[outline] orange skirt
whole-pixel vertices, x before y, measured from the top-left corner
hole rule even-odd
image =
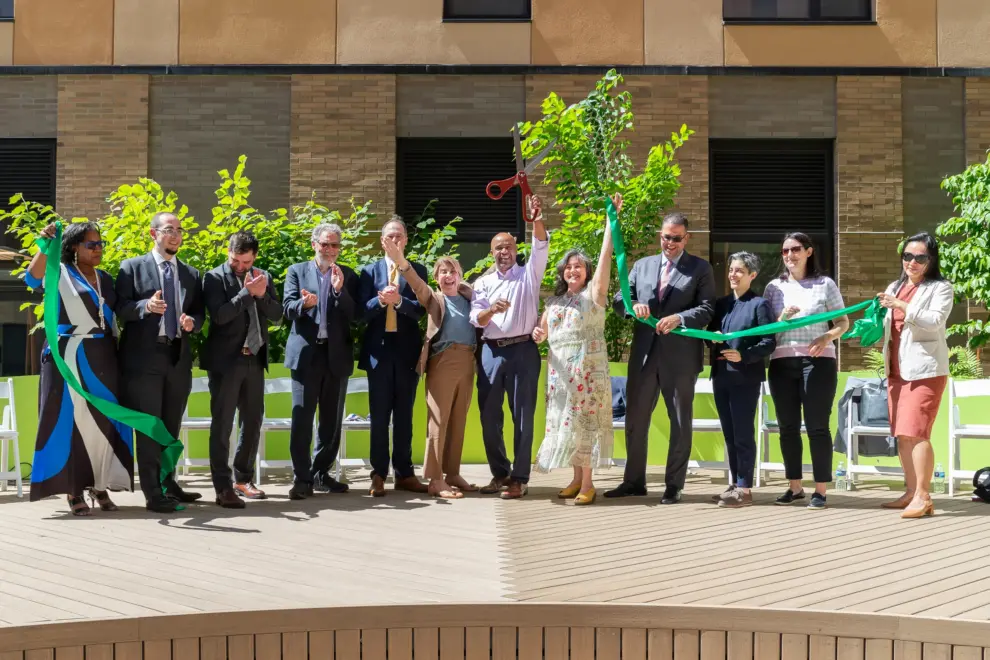
[[[889,410],[891,426],[891,434],[896,437],[912,437],[930,440],[932,430],[947,382],[947,377],[943,376],[913,381],[904,381],[898,376],[892,375],[888,380]]]

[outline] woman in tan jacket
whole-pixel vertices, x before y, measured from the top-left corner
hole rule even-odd
[[[433,289],[411,268],[397,242],[382,240],[386,254],[396,265],[414,291],[420,304],[427,310],[428,322],[426,336],[417,367],[418,374],[425,373],[428,408],[428,441],[423,475],[429,479],[429,494],[446,499],[463,498],[463,493],[478,490],[459,474],[467,416],[474,390],[476,331],[469,319],[473,289],[463,281],[463,271],[457,260],[451,257],[440,257],[434,265],[433,276],[439,286],[438,290]]]

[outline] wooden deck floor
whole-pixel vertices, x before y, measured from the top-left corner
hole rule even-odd
[[[235,610],[384,603],[538,601],[711,604],[910,614],[989,620],[990,559],[985,539],[990,538],[990,506],[971,503],[967,497],[937,498],[934,519],[907,522],[877,506],[891,495],[886,485],[870,484],[855,493],[830,496],[827,511],[771,505],[784,486],[778,482],[757,492],[757,506],[741,510],[719,510],[709,500],[724,487],[704,475],[691,477],[682,504],[659,506],[662,474],[651,475],[651,496],[578,507],[556,500],[556,490],[568,480],[566,472],[534,477],[528,498],[514,503],[476,495],[451,503],[391,492],[381,501],[363,495],[368,475],[355,473],[352,494],[319,496],[301,503],[286,500],[287,484],[265,485],[271,498],[234,513],[206,503],[170,518],[145,512],[141,495],[118,494],[119,513],[72,518],[63,499],[29,503],[0,494],[0,626],[44,621]],[[486,468],[472,467],[464,472],[479,482],[486,481]],[[209,481],[199,476],[189,483],[209,497]],[[622,476],[617,471],[597,479],[606,488]]]

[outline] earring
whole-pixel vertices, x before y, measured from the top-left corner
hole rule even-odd
[[[73,262],[75,266],[78,266],[78,252],[77,250],[74,254]]]

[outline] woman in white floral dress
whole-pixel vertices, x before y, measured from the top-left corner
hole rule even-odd
[[[593,278],[591,260],[579,250],[570,250],[558,264],[555,295],[547,301],[544,313],[532,336],[536,342],[549,341],[545,437],[538,452],[535,469],[540,472],[569,466],[573,467],[573,480],[557,495],[563,499],[574,499],[577,505],[591,504],[596,498],[591,471],[610,467],[613,445],[611,381],[604,332],[612,256],[612,237],[607,221],[600,256]],[[621,197],[617,195],[615,201],[617,209],[621,209]]]

